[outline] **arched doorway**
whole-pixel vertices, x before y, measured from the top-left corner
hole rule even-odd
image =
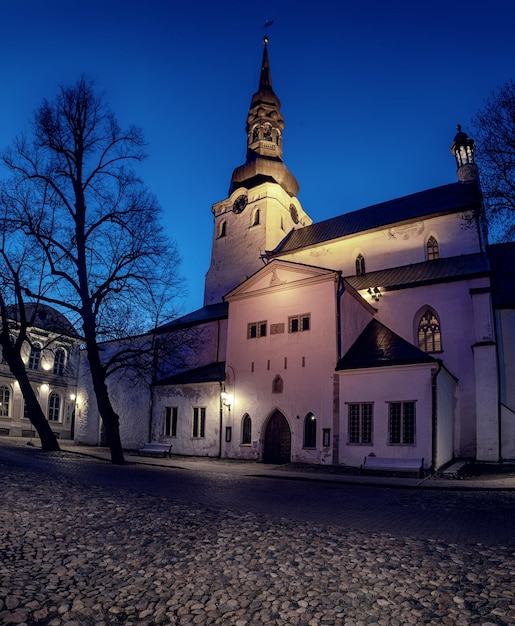
[[[264,440],[263,463],[269,463],[282,464],[291,462],[291,433],[289,425],[283,414],[278,410],[273,413],[268,422],[266,427]]]

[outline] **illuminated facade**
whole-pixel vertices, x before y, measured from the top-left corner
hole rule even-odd
[[[22,358],[26,366],[27,373],[43,411],[57,437],[65,439],[74,439],[74,421],[77,398],[77,388],[80,338],[72,326],[63,315],[48,305],[40,304],[36,305],[26,304],[27,318],[33,321],[28,330],[28,339],[23,348]],[[38,436],[29,420],[20,386],[11,373],[6,362],[1,358],[0,363],[0,436],[30,437]],[[16,332],[16,316],[13,308],[13,332]]]
[[[206,276],[204,307],[158,329],[161,336],[191,328],[203,334],[197,350],[188,357],[189,366],[156,380],[147,396],[133,389],[125,389],[126,407],[120,407],[122,440],[126,448],[137,448],[149,439],[171,442],[175,454],[215,456],[279,463],[298,462],[360,466],[367,455],[392,458],[423,458],[425,469],[437,469],[458,456],[490,461],[515,458],[515,396],[508,383],[515,364],[515,295],[507,255],[515,256],[512,245],[487,246],[482,219],[482,202],[472,140],[459,129],[451,149],[457,161],[457,182],[314,223],[297,200],[298,184],[283,162],[283,120],[278,99],[272,89],[266,39],[258,90],[253,96],[247,120],[247,155],[245,163],[233,171],[228,198],[215,204],[211,265]],[[150,423],[134,430],[129,404],[136,393],[151,405]],[[82,442],[94,442],[83,434]]]

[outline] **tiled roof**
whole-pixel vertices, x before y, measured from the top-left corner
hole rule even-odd
[[[359,291],[371,287],[383,287],[391,289],[417,286],[439,282],[449,282],[466,278],[488,275],[489,271],[489,263],[486,254],[479,253],[475,254],[444,258],[388,269],[367,273],[363,275],[346,277],[346,281],[355,289]]]
[[[435,359],[399,336],[374,318],[363,331],[356,341],[347,352],[339,361],[336,370],[342,370],[358,369],[418,363],[435,363]]]
[[[300,248],[319,244],[353,234],[384,226],[418,218],[432,214],[451,213],[479,207],[481,200],[480,190],[476,183],[463,184],[459,183],[452,183],[348,213],[292,231],[270,255],[284,254]]]
[[[185,384],[217,382],[225,380],[225,362],[216,362],[171,376],[163,379],[154,383],[155,386],[159,386]]]
[[[202,307],[202,308],[190,313],[169,322],[157,328],[157,332],[166,332],[194,326],[201,323],[206,323],[210,321],[215,321],[221,319],[226,319],[228,315],[228,304],[225,302],[221,302]]]
[[[511,309],[515,308],[515,242],[496,244],[488,246],[487,251],[492,269],[493,302],[495,308],[506,308]]]

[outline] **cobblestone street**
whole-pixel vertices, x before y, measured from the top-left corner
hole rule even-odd
[[[1,516],[0,623],[55,626],[134,624],[150,626],[154,624],[248,626],[343,626],[417,624],[503,625],[515,623],[515,562],[513,546],[475,543],[456,543],[345,529],[335,525],[279,519],[271,516],[188,505],[165,498],[92,485],[89,489],[58,477],[40,475],[0,463],[2,498]]]

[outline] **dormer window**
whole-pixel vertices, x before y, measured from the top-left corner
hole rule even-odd
[[[426,244],[427,248],[427,260],[435,260],[439,258],[439,247],[438,242],[434,236],[430,236]]]

